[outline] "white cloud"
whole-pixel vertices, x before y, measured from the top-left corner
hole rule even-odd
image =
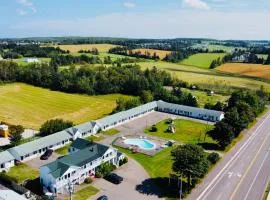
[[[27,14],[27,12],[25,10],[21,9],[17,9],[16,11],[19,15],[23,16]]]
[[[129,2],[124,2],[124,6],[128,8],[134,8],[136,6],[135,3]]]
[[[185,10],[187,11],[181,11],[138,13],[134,12],[130,13],[117,13],[104,15],[90,18],[85,18],[68,20],[61,20],[57,19],[49,21],[45,20],[36,20],[34,19],[25,23],[12,24],[9,28],[12,33],[22,36],[69,36],[73,35],[90,36],[102,36],[138,38],[165,38],[188,37],[206,38],[227,39],[269,39],[270,27],[265,25],[265,19],[270,19],[270,12],[265,12],[261,11],[255,12],[221,12],[211,11],[207,12],[201,11]],[[117,21],[118,23],[114,24],[110,22]]]
[[[186,5],[187,6],[195,9],[208,10],[210,9],[210,6],[205,2],[201,0],[185,0],[183,1],[184,5]]]
[[[31,0],[18,0],[16,1],[26,9],[30,9],[34,14],[35,12],[36,14],[37,10],[35,6]],[[22,9],[17,9],[20,10],[22,11]],[[16,12],[19,13],[20,15],[20,12]],[[24,12],[26,12],[25,10]]]

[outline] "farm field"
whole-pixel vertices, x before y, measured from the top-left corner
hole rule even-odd
[[[239,75],[233,75],[225,74],[219,71],[215,70],[204,69],[192,66],[188,66],[179,64],[163,62],[164,61],[155,62],[145,62],[137,63],[143,68],[141,69],[151,68],[155,66],[159,69],[165,70],[171,73],[175,77],[187,82],[191,84],[198,84],[202,87],[211,90],[222,92],[231,92],[230,90],[233,88],[238,88],[259,89],[263,85],[266,90],[270,92],[270,83],[263,81],[245,77],[239,77]]]
[[[199,67],[205,69],[209,69],[210,65],[211,65],[212,61],[219,58],[221,59],[227,54],[221,53],[199,53],[194,55],[193,55],[186,59],[181,62],[181,64],[185,65],[189,65]]]
[[[224,72],[234,73],[244,75],[256,77],[268,79],[270,79],[270,66],[257,64],[252,64],[234,63],[227,63],[217,68],[217,70]]]
[[[112,48],[116,46],[117,45],[107,44],[82,44],[78,45],[57,45],[53,47],[58,47],[63,50],[67,51],[68,50],[72,53],[76,53],[81,50],[91,50],[93,48],[97,48],[99,52],[108,52],[110,48]]]
[[[157,53],[155,54],[161,58],[159,59],[162,59],[166,57],[166,55],[170,54],[172,52],[170,51],[161,50],[151,49],[147,49],[142,48],[138,49],[134,49],[133,52],[136,52],[141,51],[141,54],[144,55],[148,52],[151,54],[152,57],[154,54],[155,53]]]
[[[0,86],[0,106],[1,108],[0,121],[5,121],[14,124],[20,124],[28,128],[38,129],[42,123],[43,123],[47,120],[54,118],[61,118],[66,120],[70,120],[77,124],[91,120],[97,119],[109,114],[116,107],[116,99],[124,95],[117,94],[109,95],[91,96],[75,94],[70,94],[54,91],[20,83],[16,83],[12,84],[8,84]],[[129,96],[123,96],[127,98]]]

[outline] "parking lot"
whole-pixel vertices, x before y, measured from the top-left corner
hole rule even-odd
[[[149,176],[143,168],[135,161],[129,158],[129,162],[123,166],[114,171],[116,172],[115,173],[123,177],[124,179],[122,183],[118,185],[113,184],[103,179],[97,179],[93,182],[93,186],[97,187],[101,191],[99,193],[91,198],[91,199],[96,200],[99,196],[104,195],[108,196],[110,200],[120,200],[124,199],[133,200],[153,200],[162,199],[157,196],[153,195],[149,195],[143,194],[136,190],[136,186],[142,183],[144,180],[149,178]],[[152,190],[156,190],[156,189],[154,185],[149,186],[149,187],[153,187]]]
[[[49,160],[41,160],[40,157],[35,158],[25,163],[28,165],[34,168],[35,168],[39,169],[41,165],[42,166],[45,165],[54,161],[60,157],[60,155],[55,153],[54,153],[47,159]]]

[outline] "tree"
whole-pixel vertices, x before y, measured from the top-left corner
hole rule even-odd
[[[19,125],[11,125],[9,126],[10,140],[11,144],[15,146],[19,144],[22,138],[22,134],[24,131],[24,130],[23,126]]]
[[[218,122],[215,124],[215,128],[209,131],[208,133],[210,136],[211,137],[218,142],[221,148],[223,149],[231,143],[234,138],[234,136],[233,129],[231,125],[227,123],[223,121]]]
[[[63,130],[71,127],[74,126],[73,122],[69,121],[65,121],[61,119],[52,119],[47,121],[41,126],[40,130],[40,134],[43,136],[51,135],[52,134]]]
[[[154,99],[153,95],[152,95],[151,91],[148,90],[148,91],[143,90],[141,93],[140,97],[140,101],[143,103],[147,103],[153,101]]]
[[[189,144],[185,144],[187,145],[181,145],[179,146],[171,152],[172,157],[173,161],[173,165],[172,167],[173,171],[182,176],[188,178],[188,186],[192,185],[191,184],[191,178],[200,178],[204,176],[208,170],[209,164],[209,163],[202,147],[195,145]]]

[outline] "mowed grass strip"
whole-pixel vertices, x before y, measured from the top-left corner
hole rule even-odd
[[[199,54],[195,54],[186,59],[181,62],[181,64],[185,65],[189,65],[199,67],[205,69],[209,69],[211,64],[213,61],[214,60],[215,60],[219,58],[221,59],[227,54],[223,53],[197,53]]]
[[[8,171],[7,176],[12,177],[10,178],[16,179],[19,184],[20,184],[27,180],[33,180],[39,177],[39,170],[31,167],[26,164],[22,163],[17,166],[13,167]]]
[[[206,136],[206,132],[212,129],[214,127],[212,125],[201,123],[192,120],[178,119],[174,120],[174,122],[176,128],[176,132],[174,133],[167,132],[169,124],[168,125],[167,120],[162,121],[156,124],[157,130],[158,128],[157,132],[151,132],[151,127],[147,128],[145,131],[146,134],[152,135],[158,137],[164,138],[169,140],[173,140],[186,144],[196,144],[202,142],[213,143],[217,143],[213,140],[207,134]]]
[[[217,68],[217,70],[224,72],[234,73],[248,76],[257,77],[261,78],[270,79],[270,66],[257,64],[253,64],[237,63],[227,63]]]
[[[116,107],[116,99],[122,96],[126,98],[130,97],[118,94],[106,95],[92,96],[76,94],[70,94],[54,91],[20,83],[15,83],[13,84],[8,84],[0,86],[0,105],[1,111],[0,116],[0,120],[8,122],[12,124],[20,124],[28,128],[38,129],[42,123],[43,123],[47,120],[55,118],[60,118],[72,121],[76,124],[96,119],[101,118],[111,113],[111,111]]]
[[[159,56],[160,59],[162,59],[166,57],[166,55],[172,54],[171,53],[171,51],[160,50],[154,49],[138,48],[140,49],[135,49],[131,51],[136,52],[140,51],[142,55],[146,55],[148,51],[148,54],[149,52],[152,57],[154,54],[155,52],[157,56]]]
[[[81,44],[77,45],[57,45],[53,47],[58,47],[63,50],[67,51],[68,50],[72,53],[76,53],[81,50],[92,50],[92,48],[97,48],[99,52],[108,52],[109,50],[110,49],[117,46],[118,45],[106,44]]]
[[[98,189],[90,185],[88,186],[87,186],[84,188],[78,191],[73,194],[73,199],[78,200],[87,200],[92,196],[98,193],[99,191]],[[70,198],[65,198],[68,199]]]

